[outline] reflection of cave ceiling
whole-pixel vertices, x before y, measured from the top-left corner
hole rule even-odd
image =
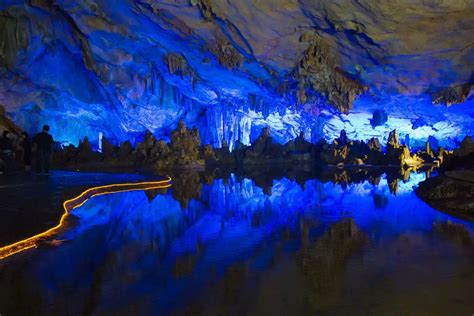
[[[181,118],[199,127],[204,141],[218,144],[223,137],[231,140],[251,138],[261,126],[270,125],[278,140],[283,141],[304,130],[308,138],[331,137],[341,128],[347,128],[353,137],[381,136],[387,130],[398,128],[403,133],[423,139],[431,135],[447,140],[457,140],[466,134],[472,134],[473,101],[469,95],[474,78],[474,2],[469,0],[375,1],[262,0],[258,1],[177,0],[67,1],[35,0],[28,1],[2,0],[0,10],[0,102],[19,125],[31,130],[46,121],[53,125],[57,139],[75,141],[85,134],[94,139],[100,130],[114,139],[130,138],[147,128],[164,136]],[[388,113],[388,122],[372,128],[369,119],[376,108]]]

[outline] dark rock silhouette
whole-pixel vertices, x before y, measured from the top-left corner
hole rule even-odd
[[[373,128],[377,127],[375,126],[380,126],[387,122],[388,118],[387,114],[382,110],[376,110],[373,112],[373,116],[370,122]]]
[[[462,143],[460,148],[454,151],[446,151],[440,146],[436,152],[436,142],[433,138],[427,141],[425,148],[412,153],[406,144],[400,144],[397,132],[393,130],[389,135],[385,150],[377,138],[373,138],[366,142],[357,140],[350,140],[344,130],[340,131],[340,136],[329,144],[323,140],[316,143],[312,143],[306,140],[304,133],[300,133],[296,138],[282,145],[272,139],[270,127],[263,128],[260,134],[254,142],[248,146],[237,140],[231,153],[227,142],[223,140],[221,148],[214,148],[210,145],[201,145],[199,132],[197,128],[190,129],[181,120],[176,129],[172,131],[169,143],[158,139],[150,132],[146,131],[142,140],[133,147],[130,141],[123,142],[118,146],[113,145],[106,137],[102,137],[102,153],[94,152],[87,138],[80,142],[79,147],[69,146],[55,154],[55,161],[58,166],[77,169],[140,168],[155,170],[169,170],[177,168],[199,168],[210,167],[241,168],[266,164],[275,165],[295,164],[303,168],[307,165],[325,165],[341,167],[346,166],[391,166],[398,167],[402,175],[407,174],[407,170],[420,168],[424,165],[431,166],[440,166],[444,162],[455,165],[464,160],[468,163],[474,151],[474,144],[470,138],[466,138]]]
[[[346,266],[351,258],[359,252],[367,242],[368,238],[364,233],[360,231],[353,219],[346,219],[332,225],[325,233],[314,242],[309,239],[308,226],[303,225],[301,234],[302,242],[302,248],[297,257],[297,263],[312,286],[312,290],[313,296],[310,300],[318,302],[317,308],[322,309],[328,306],[338,304],[341,298],[343,275]]]

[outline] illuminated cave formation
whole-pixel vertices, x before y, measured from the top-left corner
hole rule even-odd
[[[454,148],[467,136],[474,135],[474,103],[472,95],[474,51],[472,43],[474,3],[461,1],[415,2],[407,10],[402,2],[345,1],[336,4],[330,1],[206,1],[27,1],[7,0],[0,3],[0,103],[6,110],[6,115],[21,128],[32,133],[38,131],[42,124],[48,123],[55,139],[63,143],[77,145],[86,135],[93,148],[98,148],[102,134],[114,145],[127,140],[133,145],[141,141],[147,129],[158,139],[170,140],[171,132],[180,120],[197,128],[202,144],[209,144],[216,148],[226,144],[232,151],[237,142],[247,145],[257,139],[263,128],[270,127],[273,139],[280,145],[294,139],[302,132],[306,140],[315,143],[322,139],[332,142],[343,128],[350,139],[366,141],[374,137],[386,144],[389,132],[396,129],[401,140],[409,147],[423,147],[431,135],[445,148]]]
[[[473,312],[474,209],[474,0],[0,0],[0,136],[0,179],[0,315],[132,314],[137,315],[309,315],[393,314],[466,315]],[[33,137],[46,123],[56,143]],[[52,170],[39,168],[51,158]]]

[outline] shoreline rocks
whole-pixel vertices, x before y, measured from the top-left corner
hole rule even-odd
[[[442,157],[444,161],[440,168],[440,174],[434,178],[428,179],[420,184],[416,191],[417,195],[432,207],[469,220],[474,220],[474,141],[469,137],[465,137],[460,146],[460,147],[451,152],[444,152]]]
[[[411,153],[407,145],[400,144],[396,130],[392,131],[389,136],[385,151],[377,138],[373,138],[366,142],[357,140],[350,140],[343,129],[338,137],[330,144],[322,140],[317,143],[312,143],[305,140],[303,132],[294,139],[283,145],[275,142],[272,138],[270,128],[263,128],[258,138],[248,146],[237,141],[231,153],[227,142],[223,141],[221,148],[214,148],[209,145],[202,145],[197,128],[189,128],[180,120],[176,129],[172,131],[169,144],[162,140],[157,140],[151,132],[146,131],[143,140],[134,147],[129,141],[123,142],[118,146],[112,145],[105,136],[102,140],[102,153],[94,152],[86,137],[77,148],[69,146],[55,154],[55,161],[59,166],[66,167],[76,164],[95,162],[102,165],[140,167],[146,167],[156,170],[166,170],[178,168],[201,168],[205,165],[209,166],[277,164],[320,164],[332,166],[364,165],[369,166],[398,166],[403,169],[412,168],[418,168],[424,164],[439,165],[448,153],[440,147],[437,153],[430,146],[428,142],[424,151]],[[465,141],[465,146],[460,149],[469,147],[469,141]]]
[[[402,170],[411,168],[416,169],[424,165],[440,165],[443,161],[459,157],[463,158],[473,145],[468,139],[454,154],[439,147],[437,153],[428,141],[425,149],[412,153],[408,146],[399,142],[398,135],[395,130],[390,133],[385,151],[377,138],[373,138],[366,142],[357,140],[350,140],[344,130],[340,131],[340,136],[331,143],[322,140],[317,143],[312,143],[305,140],[303,133],[285,144],[279,144],[272,139],[270,127],[263,128],[258,138],[251,145],[245,145],[237,141],[231,153],[228,144],[224,141],[221,148],[201,144],[198,128],[188,128],[181,120],[176,129],[171,132],[170,141],[157,140],[151,132],[146,131],[143,140],[134,147],[129,141],[123,142],[118,146],[112,145],[105,136],[102,140],[102,153],[94,152],[86,137],[80,144],[78,148],[71,146],[66,147],[55,154],[56,166],[69,168],[78,165],[95,163],[102,166],[140,168],[147,168],[153,170],[190,169],[221,166],[247,166],[269,164],[275,165],[288,164],[300,165],[305,164],[336,166],[397,166]]]
[[[428,179],[421,183],[415,191],[418,197],[419,197],[433,208],[463,218],[470,220],[474,220],[474,170],[460,170],[458,171],[447,172],[441,175]]]

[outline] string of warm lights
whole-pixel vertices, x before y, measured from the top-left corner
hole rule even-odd
[[[143,182],[135,183],[127,183],[115,184],[93,187],[86,190],[79,195],[71,199],[67,200],[63,203],[64,212],[60,219],[59,223],[55,226],[43,232],[28,238],[0,248],[0,260],[29,249],[37,247],[39,243],[47,238],[57,234],[64,229],[65,222],[71,211],[83,205],[91,198],[97,196],[122,192],[126,192],[144,190],[163,189],[171,187],[171,177],[167,177],[167,179],[158,181]]]

